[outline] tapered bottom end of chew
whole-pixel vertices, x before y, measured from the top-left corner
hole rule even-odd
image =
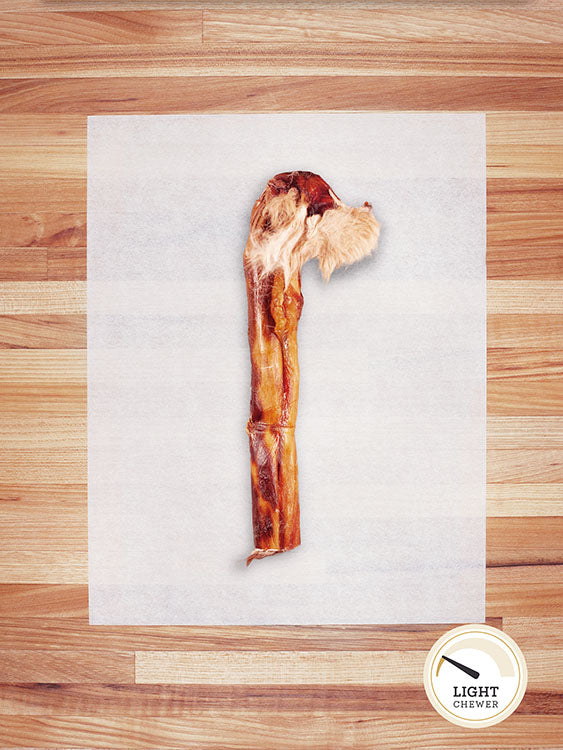
[[[250,565],[251,562],[255,559],[260,559],[271,556],[276,554],[281,553],[294,549],[294,547],[287,547],[281,549],[275,548],[263,549],[255,548],[253,552],[249,555],[246,561],[246,566]]]

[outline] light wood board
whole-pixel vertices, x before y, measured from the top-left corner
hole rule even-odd
[[[563,743],[563,355],[563,13],[560,3],[543,0],[463,2],[288,3],[169,0],[0,0],[0,743],[1,747],[305,749],[346,748],[560,748]],[[86,118],[87,114],[319,110],[487,111],[488,339],[488,466],[487,621],[515,636],[528,660],[530,688],[516,714],[499,726],[475,732],[450,725],[432,710],[422,688],[421,664],[432,642],[448,628],[438,626],[259,627],[89,627],[87,580],[85,300],[86,252]]]

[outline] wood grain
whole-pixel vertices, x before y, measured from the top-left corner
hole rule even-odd
[[[550,381],[545,383],[540,380],[535,382],[531,381],[524,383],[503,380],[491,382],[487,389],[487,407],[490,414],[499,415],[540,415],[545,416],[561,414],[561,405],[563,398],[563,381]]]
[[[503,629],[516,640],[523,649],[533,648],[550,649],[561,649],[563,646],[563,617],[538,617],[534,618],[526,617],[512,617],[503,619]]]
[[[527,483],[531,481],[546,482],[563,482],[563,458],[561,451],[555,450],[487,450],[487,482]]]
[[[540,565],[563,565],[563,518],[559,517],[545,518],[487,518],[487,563],[489,567]],[[563,612],[563,601],[560,605]]]
[[[21,382],[38,387],[60,384],[75,385],[86,385],[86,352],[66,349],[58,350],[27,351],[23,350],[6,350],[0,352],[0,385],[16,385]]]
[[[296,650],[301,652],[348,651],[392,651],[403,650],[414,651],[427,650],[442,633],[444,628],[436,625],[386,626],[368,625],[326,626],[238,626],[226,627],[180,626],[131,626],[126,629],[116,626],[92,627],[84,620],[73,618],[36,617],[32,619],[17,617],[0,617],[0,632],[3,648],[9,649],[80,650],[99,648],[107,650],[178,651],[234,651],[286,652]],[[498,617],[486,620],[492,627],[502,627],[502,622]]]
[[[202,684],[223,684],[227,679],[232,684],[406,684],[413,683],[424,668],[425,652],[405,651],[400,653],[375,651],[303,652],[293,650],[289,652],[240,652],[226,651],[202,652],[193,650],[189,652],[135,651],[135,683]]]
[[[553,113],[517,113],[491,113],[487,115],[487,145],[533,145],[544,146],[549,144],[556,145],[563,145],[563,134],[561,128],[563,118],[561,112]]]
[[[60,620],[60,618],[80,618],[87,621],[88,615],[88,589],[86,585],[60,584],[56,585],[5,583],[2,575],[0,586],[0,617],[12,616],[15,612],[20,617],[26,619],[47,616]]]
[[[491,246],[491,248],[487,253],[487,270],[489,279],[505,279],[509,278],[520,279],[561,279],[561,255],[558,248],[553,248],[529,244],[524,241],[520,244],[511,244],[515,241],[504,234],[506,245],[500,248]]]
[[[555,748],[560,746],[562,700],[563,430],[563,282],[563,24],[561,14],[549,0],[409,3],[280,3],[179,0],[0,0],[0,595],[0,733],[2,746],[114,748],[176,747],[296,750],[300,748]],[[487,553],[487,614],[489,624],[506,629],[524,648],[530,672],[530,686],[516,714],[499,726],[475,733],[450,725],[434,713],[423,691],[419,668],[429,647],[450,626],[196,627],[101,627],[88,625],[87,564],[85,290],[86,268],[86,114],[305,110],[328,108],[336,110],[478,110],[487,111],[488,416]],[[135,658],[140,679],[168,681],[164,684],[133,684]]]
[[[85,446],[80,451],[80,445],[65,448],[59,444],[45,448],[35,447],[31,449],[18,447],[12,448],[6,446],[3,451],[3,456],[0,460],[0,470],[5,481],[15,484],[20,481],[54,482],[61,477],[70,482],[84,482],[87,477],[87,464]],[[33,537],[25,535],[23,539],[19,538],[15,529],[4,528],[5,532],[10,532],[10,537],[3,547],[3,551],[13,550],[17,552],[21,544],[27,544],[27,551],[33,550],[41,543],[35,537],[35,532],[39,531],[53,542],[61,533],[64,540],[71,534],[75,542],[85,538],[84,525],[85,518],[81,516],[77,525],[73,527],[70,514],[66,511],[59,519],[51,516],[49,524],[44,524],[33,530]],[[19,519],[16,520],[16,528],[20,525]],[[60,524],[64,521],[64,527],[61,531]]]
[[[305,747],[309,750],[324,750],[328,747],[352,747],[358,750],[372,750],[377,746],[395,750],[410,746],[428,750],[472,747],[491,750],[501,747],[516,748],[523,738],[534,737],[534,748],[556,748],[560,738],[561,716],[514,716],[509,722],[474,733],[447,723],[429,712],[379,712],[375,706],[368,714],[364,712],[329,710],[308,711],[194,710],[181,717],[93,717],[54,715],[38,717],[17,715],[0,717],[0,727],[6,747],[33,747],[115,748],[119,750],[140,750],[147,747],[172,748],[220,748],[241,750],[241,737],[245,750],[293,750],[297,747]]]
[[[0,213],[0,247],[5,248],[70,248],[79,247],[85,250],[86,244],[86,213],[80,213],[14,213]],[[16,118],[16,122],[10,123],[3,120],[2,138],[6,137],[6,133],[12,133],[16,130],[21,133],[21,128],[27,123],[27,118]],[[27,278],[26,274],[22,273],[18,280],[23,280]],[[32,137],[36,137],[37,127]]]
[[[0,171],[0,212],[33,213],[64,212],[81,212],[86,210],[86,189],[85,180],[81,178],[44,178],[20,176],[16,178],[12,177],[3,177]]]
[[[540,179],[545,177],[560,179],[563,175],[563,147],[556,146],[512,145],[510,149],[510,164],[506,163],[504,159],[504,146],[487,146],[487,172],[492,176],[517,178],[523,176]]]
[[[31,114],[55,113],[100,114],[216,112],[302,111],[327,108],[327,102],[332,110],[379,110],[560,111],[563,88],[563,78],[553,77],[427,76],[366,76],[326,75],[284,76],[170,76],[163,87],[161,77],[108,77],[78,78],[66,77],[7,79],[0,81],[0,114]]]
[[[86,320],[84,315],[64,315],[60,314],[48,315],[24,315],[15,316],[0,316],[0,349],[24,348],[35,349],[47,349],[86,348]]]
[[[490,214],[496,212],[516,213],[527,212],[532,216],[537,212],[556,212],[563,209],[563,181],[555,179],[533,179],[529,178],[521,179],[498,177],[494,178],[490,177],[487,181],[487,208],[488,220]],[[541,118],[545,113],[536,116],[536,121],[540,127]]]
[[[550,381],[559,380],[563,374],[563,365],[559,350],[543,349],[537,349],[522,347],[513,348],[509,347],[496,348],[492,346],[488,348],[487,356],[488,386],[492,385],[494,381],[501,379],[508,379],[539,383],[541,388],[547,387]]]
[[[171,39],[183,42],[201,41],[202,31],[202,11],[197,10],[169,11],[146,10],[142,12],[138,11],[107,12],[82,12],[78,9],[82,4],[75,3],[76,12],[52,12],[0,13],[0,45],[48,45],[77,44],[84,45],[169,43]]]
[[[83,683],[107,680],[122,683],[134,682],[134,654],[129,652],[97,650],[94,655],[89,651],[73,651],[61,649],[54,651],[26,650],[20,648],[16,650],[3,649],[0,653],[0,682],[13,682],[19,680],[26,682],[56,683],[62,681],[70,683],[75,682]]]
[[[4,414],[21,415],[77,417],[86,417],[86,388],[84,383],[66,383],[40,387],[33,384],[22,383],[15,385],[5,385],[0,393],[0,409]]]
[[[513,8],[508,4],[495,8],[477,10],[466,7],[391,8],[388,4],[370,8],[336,8],[330,6],[331,11],[304,9],[297,15],[290,9],[263,9],[251,15],[247,10],[208,9],[200,10],[176,3],[176,9],[113,12],[107,9],[111,2],[93,4],[98,13],[74,11],[85,4],[67,3],[71,11],[55,10],[66,6],[63,2],[52,8],[37,4],[43,12],[0,13],[0,44],[44,45],[77,43],[84,44],[120,44],[189,41],[219,42],[230,44],[276,42],[296,43],[381,42],[472,42],[472,46],[485,42],[500,46],[530,43],[560,42],[563,35],[563,26],[547,7],[541,9]],[[151,5],[144,3],[128,6],[137,7]],[[151,7],[167,7],[166,2]],[[127,7],[127,2],[113,5]]]
[[[551,251],[551,257],[558,260],[558,266],[554,268],[559,277],[563,269],[563,261],[560,250],[563,239],[560,218],[557,214],[553,213],[531,215],[524,213],[516,213],[504,214],[492,213],[489,217],[487,227],[489,246],[499,254],[500,249],[540,249],[546,252]],[[495,259],[494,253],[491,260]],[[492,257],[488,255],[488,260]]]
[[[5,281],[18,280],[23,277],[29,280],[48,280],[48,272],[47,249],[43,248],[7,248],[5,249],[0,249],[0,280]]]
[[[513,313],[536,313],[563,314],[563,282],[559,281],[542,282],[513,280],[507,281],[488,280],[487,285],[487,315]]]
[[[525,616],[530,617],[561,616],[562,612],[561,603],[563,599],[563,583],[557,581],[524,583],[520,581],[512,582],[504,575],[502,581],[488,581],[486,589],[486,607],[487,615],[493,617]]]
[[[562,568],[560,563],[549,563],[533,562],[529,564],[505,564],[489,566],[487,569],[487,586],[493,587],[497,584],[509,586],[513,585],[544,584],[553,584],[558,585],[561,581],[561,572]],[[561,614],[561,604],[555,606],[555,614]]]
[[[110,715],[115,716],[181,716],[194,709],[236,709],[244,705],[247,710],[276,711],[298,711],[339,710],[369,712],[376,706],[378,711],[429,713],[429,707],[423,688],[389,685],[266,685],[258,689],[254,686],[235,685],[226,690],[222,686],[203,685],[100,685],[20,683],[0,686],[0,714],[37,715],[65,713],[82,716]],[[563,696],[553,691],[529,689],[518,709],[518,715],[533,714],[563,714]]]
[[[211,3],[201,0],[80,0],[81,10],[95,11],[120,10],[144,10],[165,9],[169,10],[200,9],[232,9],[232,0],[217,0]],[[60,0],[54,5],[48,4],[41,0],[0,0],[0,10],[11,12],[48,11],[52,12],[76,10],[76,0]],[[248,12],[250,18],[252,14],[266,9],[279,11],[279,4],[274,0],[245,0],[240,10]],[[505,0],[481,0],[478,7],[483,10],[495,10],[509,9],[513,7]],[[526,12],[543,11],[553,8],[549,0],[526,0]],[[297,13],[310,6],[310,0],[287,0],[286,5]],[[466,5],[462,0],[435,0],[430,7],[460,7]],[[367,3],[356,0],[342,0],[338,5],[353,9],[367,7]],[[373,9],[384,9],[389,7],[386,0],[375,0],[368,5]],[[334,7],[332,0],[320,0],[315,7],[327,10]]]
[[[135,674],[137,684],[223,684],[227,679],[232,684],[274,685],[283,684],[364,684],[405,685],[416,683],[423,669],[426,651],[402,651],[402,653],[374,651],[304,652],[293,650],[289,652],[263,652],[203,651],[177,652],[169,651],[136,651],[135,656]],[[526,659],[529,671],[528,684],[533,688],[558,690],[562,687],[563,651],[550,649],[539,653],[528,650]]]
[[[66,546],[72,546],[71,550],[63,548],[63,544],[53,544],[51,549],[35,550],[29,551],[20,549],[7,551],[0,549],[0,575],[3,581],[8,584],[19,584],[23,583],[40,584],[86,584],[88,579],[87,545],[84,541],[82,550],[76,550],[72,540]],[[22,535],[19,539],[25,543],[26,535]]]
[[[0,75],[4,79],[83,78],[145,76],[149,77],[200,76],[266,76],[270,77],[322,75],[327,76],[432,76],[512,78],[524,81],[534,78],[562,77],[561,44],[522,44],[516,45],[472,44],[469,49],[456,43],[393,42],[345,43],[332,43],[329,57],[323,44],[250,44],[243,42],[226,44],[190,43],[171,34],[166,44],[152,42],[116,44],[13,44],[2,47],[3,66]]]
[[[224,686],[208,685],[140,685],[46,684],[21,683],[0,685],[0,715],[43,715],[64,713],[82,716],[108,715],[115,716],[183,716],[194,710],[225,709],[239,709],[267,711],[298,711],[339,710],[369,712],[376,706],[378,711],[429,713],[429,705],[422,686],[372,685],[266,685],[232,685],[226,690]],[[561,713],[563,701],[559,695],[546,691],[529,691],[526,703],[519,708],[519,713],[534,714]]]
[[[487,340],[489,348],[504,348],[521,347],[560,350],[563,343],[563,317],[556,315],[545,315],[523,314],[519,315],[503,314],[493,314],[488,316],[487,323]]]
[[[0,438],[8,451],[47,449],[55,451],[72,451],[74,455],[78,455],[86,449],[87,442],[86,429],[87,424],[85,418],[68,418],[55,416],[47,419],[35,416],[14,416],[8,414],[0,425]],[[33,504],[35,514],[40,510],[40,506]],[[2,488],[11,485],[0,485],[0,498],[2,498]],[[32,498],[26,497],[26,503],[32,504]],[[48,499],[41,497],[41,503],[46,504]]]
[[[293,650],[285,652],[168,651],[135,651],[135,681],[139,684],[224,684],[228,679],[231,684],[283,684],[362,684],[409,685],[417,682],[424,666],[426,651],[404,650],[400,653],[385,651],[318,651],[314,653]],[[563,650],[550,649],[539,653],[528,650],[526,658],[529,672],[528,680],[531,687],[547,690],[563,688]]]
[[[495,43],[560,42],[563,35],[563,26],[547,7],[543,9],[511,8],[507,3],[496,9],[473,8],[466,6],[450,7],[443,3],[436,7],[402,6],[379,3],[379,7],[363,8],[332,8],[330,14],[323,10],[303,9],[297,14],[289,8],[269,9],[253,14],[237,9],[209,9],[204,11],[203,23],[204,41],[239,42],[251,43],[267,41],[303,42],[312,41],[327,43],[362,40],[395,42],[408,40],[437,42],[447,40],[477,43],[487,41]]]
[[[487,517],[562,516],[563,512],[563,486],[557,483],[549,484],[534,483],[529,484],[489,483],[487,487]],[[546,441],[549,442],[549,434],[546,432]]]
[[[489,414],[487,420],[487,449],[532,449],[563,448],[563,417],[559,416],[549,417],[529,417],[509,416],[505,417],[493,416]]]
[[[38,283],[21,281],[23,282],[0,282],[0,315],[59,315],[68,314],[73,315],[85,313],[86,287],[84,282],[60,282]]]

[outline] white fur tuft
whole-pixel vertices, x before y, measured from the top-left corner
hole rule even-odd
[[[335,269],[341,266],[353,263],[369,255],[376,247],[379,234],[379,225],[367,204],[360,208],[348,207],[335,197],[335,207],[326,209],[323,214],[307,215],[308,206],[304,198],[295,187],[286,192],[272,195],[267,188],[256,203],[252,212],[250,231],[245,253],[245,262],[255,265],[263,276],[282,268],[287,282],[309,259],[318,258],[319,267],[324,278],[328,280]]]

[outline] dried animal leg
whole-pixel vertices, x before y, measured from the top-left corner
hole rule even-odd
[[[345,206],[322,178],[310,172],[297,171],[279,174],[271,180],[253,208],[244,259],[248,304],[249,339],[252,370],[250,416],[247,427],[250,442],[253,528],[255,548],[246,562],[292,549],[300,544],[299,508],[295,426],[297,414],[299,379],[297,348],[297,329],[303,303],[300,270],[307,260],[317,257],[323,277],[328,280],[334,268],[357,261],[369,254],[377,244],[379,226],[368,203],[359,208]]]

